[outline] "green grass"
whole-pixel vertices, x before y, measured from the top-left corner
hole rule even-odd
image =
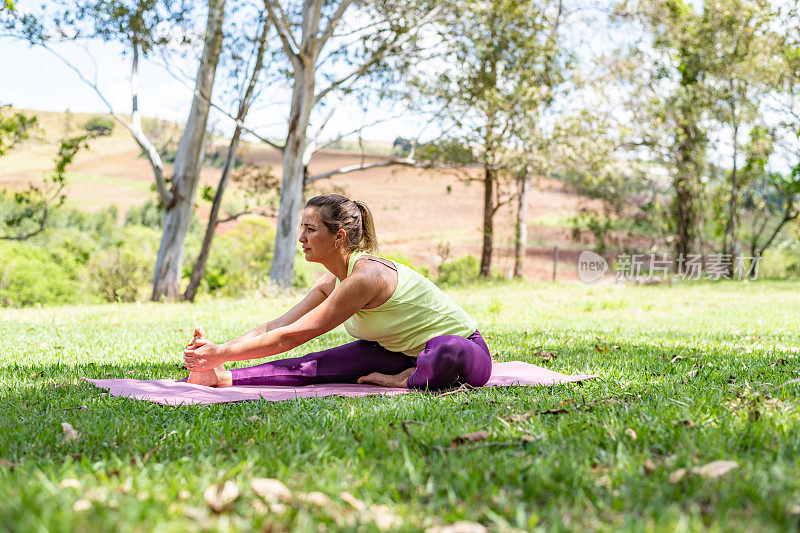
[[[555,387],[487,389],[438,397],[419,393],[401,397],[332,398],[173,407],[110,397],[78,377],[172,378],[182,376],[179,355],[195,324],[204,324],[211,337],[222,340],[280,312],[296,298],[288,295],[271,300],[216,300],[197,305],[113,305],[0,311],[0,459],[0,530],[39,531],[96,530],[134,531],[259,530],[378,529],[368,514],[354,515],[341,493],[347,491],[370,506],[386,505],[399,520],[391,529],[414,531],[466,519],[496,529],[677,531],[682,530],[794,530],[800,523],[800,425],[796,385],[778,386],[798,376],[800,283],[728,283],[674,286],[590,287],[574,284],[480,284],[450,292],[478,320],[496,360],[522,359],[565,373],[598,373],[603,380]],[[295,501],[276,513],[268,511],[248,483],[253,477],[276,477],[296,493],[322,491],[334,502],[324,507]],[[231,479],[242,492],[229,510],[216,514],[203,501],[206,487]],[[738,461],[739,467],[715,480],[691,473],[673,484],[669,474],[720,459]],[[338,329],[310,344],[313,350],[348,340]],[[455,437],[480,430],[488,431],[488,440],[450,446]],[[77,441],[64,441],[61,422],[68,422],[81,434]],[[536,351],[553,352],[557,358],[543,360]]]

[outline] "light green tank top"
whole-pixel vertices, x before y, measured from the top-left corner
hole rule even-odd
[[[428,340],[439,335],[455,335],[467,337],[476,331],[477,323],[459,306],[432,282],[405,265],[390,261],[397,268],[397,287],[389,300],[375,308],[361,310],[344,322],[345,330],[353,337],[364,340],[375,341],[388,350],[416,357],[424,348]],[[352,252],[349,261],[347,275],[350,275],[357,259],[365,254],[361,252]]]

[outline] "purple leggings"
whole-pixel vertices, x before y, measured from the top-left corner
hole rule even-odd
[[[359,377],[375,372],[386,374],[396,374],[413,367],[417,368],[407,380],[408,388],[427,389],[444,389],[459,383],[467,383],[473,386],[482,386],[488,381],[491,371],[491,361],[489,349],[477,330],[467,338],[454,335],[437,336],[427,342],[425,348],[417,358],[385,349],[376,342],[360,340],[300,357],[277,360],[251,367],[232,370],[233,385],[275,385],[298,386],[320,383],[355,383]]]

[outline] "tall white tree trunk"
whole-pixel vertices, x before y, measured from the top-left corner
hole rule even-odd
[[[302,206],[306,161],[307,128],[315,97],[314,67],[303,62],[295,68],[295,82],[287,137],[283,154],[283,169],[280,204],[273,259],[270,272],[270,279],[285,287],[292,286],[294,275],[294,261],[297,243],[297,237]]]
[[[172,202],[165,206],[165,216],[163,233],[154,274],[152,300],[158,300],[163,297],[170,301],[179,298],[181,274],[186,234],[193,210],[203,152],[210,102],[222,40],[222,30],[225,8],[225,0],[210,0],[209,6],[204,47],[197,73],[195,90],[190,112],[175,158],[172,186]]]

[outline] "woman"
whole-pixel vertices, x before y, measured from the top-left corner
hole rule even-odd
[[[402,264],[370,255],[376,248],[376,238],[372,216],[366,205],[337,194],[328,194],[309,199],[303,212],[299,239],[306,260],[321,263],[328,271],[316,283],[305,298],[284,315],[224,344],[213,344],[199,328],[185,352],[185,363],[190,372],[187,382],[210,386],[251,385],[300,385],[331,382],[368,383],[392,387],[443,389],[459,383],[481,386],[489,379],[492,366],[489,351],[472,318],[429,280]],[[224,370],[224,362],[261,358],[285,352],[329,331],[343,322],[348,333],[361,340],[297,358],[278,360],[247,368]]]

